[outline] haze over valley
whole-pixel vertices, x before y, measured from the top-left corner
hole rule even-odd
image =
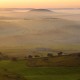
[[[0,11],[0,47],[1,49],[6,48],[4,49],[8,48],[12,48],[13,49],[17,48],[21,48],[25,49],[23,48],[38,47],[49,47],[47,48],[51,47],[55,49],[60,49],[58,48],[62,49],[64,48],[68,49],[66,48],[70,49],[68,48],[75,50],[80,48],[80,10],[49,10],[52,12],[43,12],[45,11],[39,12],[35,11],[35,12],[28,10],[15,10],[13,11]]]

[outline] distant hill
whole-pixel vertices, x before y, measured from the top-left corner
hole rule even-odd
[[[53,12],[51,10],[47,9],[33,9],[28,12]]]

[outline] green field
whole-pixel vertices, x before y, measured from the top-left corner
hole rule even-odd
[[[7,71],[7,72],[15,74],[18,74],[26,78],[26,80],[80,80],[80,67],[27,67],[26,62],[25,60],[21,60],[14,62],[15,61],[3,60],[1,61],[0,62],[0,74],[3,74],[5,73],[4,69],[8,70]],[[0,80],[4,80],[4,79],[0,78]],[[5,80],[9,80],[10,79],[6,79]],[[11,80],[15,80],[17,79],[13,79]],[[21,80],[20,78],[19,80]],[[22,80],[24,80],[23,78]],[[0,76],[1,78],[1,75]]]

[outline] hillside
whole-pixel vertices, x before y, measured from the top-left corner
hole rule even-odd
[[[0,61],[0,80],[54,80],[52,79],[59,80],[79,80],[80,78],[80,65],[74,67],[72,66],[65,67],[63,66],[59,66],[59,65],[56,67],[28,67],[27,64],[27,60],[21,60],[15,61],[7,60],[4,60]],[[52,62],[57,62],[61,63],[58,61],[63,60],[64,60],[65,56],[63,59],[63,57],[59,57],[55,59],[52,60],[54,60],[58,59],[59,60],[55,61]],[[80,60],[75,61],[75,58],[71,58],[70,56],[71,59],[67,58],[72,61],[70,63],[73,61],[77,62]],[[67,64],[70,62],[68,61],[67,60]],[[71,64],[72,65],[73,64],[74,66],[74,63]],[[76,62],[75,66],[77,64]],[[8,77],[6,77],[7,74]],[[37,60],[39,59],[34,59]]]
[[[38,58],[40,57],[36,58],[34,58],[28,59],[27,64],[29,67],[47,67],[45,66],[50,67],[77,67],[75,66],[80,67],[80,56],[76,55],[75,56],[69,55],[65,56],[65,55],[61,56],[55,56],[51,57],[53,56],[49,57]]]
[[[38,54],[30,55],[32,54],[25,55],[24,57],[22,56],[23,57],[19,56],[11,56],[0,53],[0,59],[1,61],[0,62],[4,61],[5,60],[6,60],[5,63],[8,61],[9,61],[9,63],[13,64],[10,62],[18,62],[22,61],[23,62],[24,60],[24,63],[21,64],[20,65],[24,64],[23,67],[25,64],[24,65],[25,61],[26,63],[26,67],[80,67],[80,53],[65,54],[61,52],[59,52],[55,55],[54,55],[51,53],[47,53],[46,56],[41,56]]]

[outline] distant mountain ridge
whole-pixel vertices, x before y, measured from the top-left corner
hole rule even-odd
[[[28,12],[53,12],[51,10],[47,9],[33,9]]]

